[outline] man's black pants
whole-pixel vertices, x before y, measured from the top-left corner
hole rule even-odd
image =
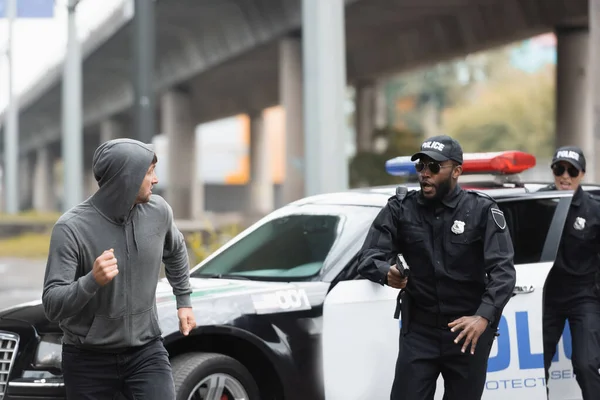
[[[130,400],[175,400],[174,385],[171,367],[167,352],[163,345],[162,340],[158,339],[146,345],[116,354],[103,353],[83,350],[67,345],[63,345],[62,358],[63,373],[67,396],[67,400],[114,400],[120,392]]]
[[[544,340],[544,364],[547,382],[549,377],[549,369],[556,351],[557,345],[563,332],[566,320],[568,320],[572,339],[572,360],[573,371],[582,393],[584,400],[598,399],[600,394],[600,301],[589,295],[577,301],[570,300],[561,302],[559,298],[546,294],[546,298],[552,298],[544,306],[543,326]]]
[[[411,321],[407,334],[401,333],[395,376],[390,398],[392,400],[433,400],[436,388],[436,382],[441,372],[444,380],[444,400],[480,400],[483,392],[486,378],[489,354],[495,337],[492,329],[488,327],[480,337],[474,355],[470,355],[470,348],[463,354],[461,350],[464,342],[454,343],[454,339],[458,336],[459,332],[452,332],[446,328],[436,328]]]

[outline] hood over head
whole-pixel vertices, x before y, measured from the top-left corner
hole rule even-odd
[[[99,185],[99,189],[93,196],[91,200],[93,205],[109,218],[120,223],[125,221],[134,203],[147,171],[151,164],[155,154],[151,146],[136,140],[123,138],[108,141],[100,145],[96,150],[93,157],[93,170],[94,176]]]

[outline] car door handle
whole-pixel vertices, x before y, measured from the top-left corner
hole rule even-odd
[[[519,294],[525,294],[534,292],[535,289],[533,285],[528,285],[530,286],[524,285],[520,286],[515,286],[513,293],[514,295]]]

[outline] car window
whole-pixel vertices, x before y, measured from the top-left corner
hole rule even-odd
[[[586,188],[586,191],[596,196],[600,196],[600,189],[594,188]]]
[[[325,215],[310,215],[298,214],[278,218],[265,223],[221,253],[210,260],[203,266],[192,273],[192,277],[219,275],[244,276],[250,278],[254,277],[263,279],[274,278],[296,279],[309,277],[319,273],[338,235],[339,216]]]
[[[514,263],[519,264],[539,262],[547,235],[558,200],[557,198],[549,198],[545,199],[524,199],[513,201],[499,203],[499,207],[503,210],[512,239],[515,252]]]

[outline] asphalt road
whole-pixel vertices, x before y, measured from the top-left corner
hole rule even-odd
[[[45,267],[45,260],[4,259],[0,257],[0,310],[23,302],[41,299],[42,286]]]

